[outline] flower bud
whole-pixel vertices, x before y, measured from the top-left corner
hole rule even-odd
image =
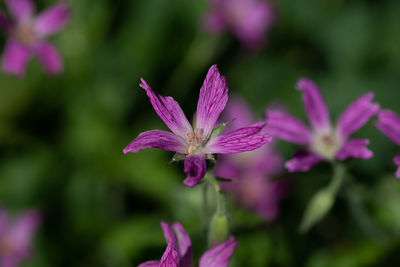
[[[228,219],[226,215],[222,213],[215,213],[210,222],[209,233],[209,242],[210,246],[214,246],[227,240],[229,236],[229,223]]]

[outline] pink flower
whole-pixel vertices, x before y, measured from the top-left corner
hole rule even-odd
[[[154,260],[140,264],[138,267],[192,267],[192,244],[189,236],[181,224],[177,222],[170,224],[165,222],[161,222],[162,229],[167,242],[167,247],[160,261]],[[200,259],[198,267],[224,267],[228,266],[232,254],[238,243],[233,236],[230,239],[212,248],[204,253]]]
[[[400,146],[400,116],[391,110],[386,109],[388,110],[381,110],[378,114],[378,120],[375,124],[377,128],[395,143]],[[394,162],[398,167],[396,174],[396,178],[400,178],[400,154],[394,157]]]
[[[15,219],[11,221],[4,209],[0,207],[0,266],[5,267],[17,267],[20,263],[22,261],[28,258],[31,254],[32,250],[31,243],[32,237],[40,223],[40,216],[37,211],[31,210],[25,212]]]
[[[266,220],[271,221],[275,220],[279,214],[279,200],[286,195],[288,185],[285,181],[275,180],[272,177],[280,173],[283,165],[283,161],[280,155],[276,152],[271,144],[267,144],[254,151],[231,155],[221,155],[218,160],[214,173],[218,177],[237,180],[232,182],[222,183],[223,189],[232,192],[236,200],[245,207],[256,212]],[[242,98],[235,97],[230,100],[226,109],[223,114],[222,118],[236,118],[225,128],[236,129],[249,124],[254,121],[253,115],[250,108]],[[268,126],[262,130],[268,132]]]
[[[298,119],[284,112],[272,110],[268,110],[266,115],[269,126],[269,133],[277,137],[293,143],[305,146],[305,149],[297,152],[292,160],[288,161],[285,165],[289,171],[307,171],[314,165],[323,160],[331,161],[337,159],[342,161],[350,157],[366,159],[370,158],[374,154],[366,147],[369,143],[369,139],[355,138],[349,136],[363,126],[379,109],[379,104],[371,102],[374,96],[373,93],[367,93],[363,95],[351,104],[348,107],[341,115],[338,120],[336,126],[332,125],[328,111],[317,86],[314,82],[306,78],[301,78],[297,84],[297,88],[303,93],[303,100],[311,127],[309,128]]]
[[[158,148],[176,152],[186,156],[184,163],[184,171],[187,176],[183,183],[191,187],[196,185],[204,178],[206,171],[206,155],[208,159],[213,154],[230,154],[254,150],[271,141],[270,136],[260,132],[265,125],[265,122],[258,122],[228,133],[220,135],[218,131],[214,129],[216,121],[223,110],[228,98],[228,87],[225,77],[221,76],[215,64],[209,70],[200,92],[197,108],[195,124],[193,128],[187,119],[179,105],[172,97],[164,97],[154,92],[146,82],[142,79],[141,87],[146,90],[148,96],[156,112],[172,132],[157,130],[143,132],[124,149],[124,153],[135,152],[145,148]]]
[[[205,16],[204,19],[204,24],[207,30],[214,32],[219,32],[223,30],[229,30],[247,47],[254,49],[259,48],[264,42],[266,38],[266,33],[273,23],[275,19],[275,11],[271,5],[271,4],[263,0],[210,0],[211,8]]]
[[[51,6],[35,17],[34,14],[34,5],[32,0],[5,0],[10,16],[9,20],[0,10],[0,24],[8,37],[3,53],[2,66],[5,73],[10,74],[14,74],[20,76],[24,76],[27,63],[32,55],[36,55],[47,73],[52,74],[59,74],[63,69],[63,62],[56,48],[45,39],[50,35],[60,30],[69,21],[69,8],[67,4],[62,2]]]

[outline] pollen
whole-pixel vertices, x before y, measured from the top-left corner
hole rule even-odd
[[[202,144],[205,139],[199,132],[203,132],[196,128],[194,131],[194,133],[191,132],[187,133],[187,141],[189,145],[188,152],[188,154],[191,154],[197,150]]]

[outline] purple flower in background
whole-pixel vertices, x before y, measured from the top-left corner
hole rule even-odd
[[[167,242],[167,247],[160,261],[155,260],[146,262],[139,265],[138,267],[192,267],[192,244],[189,236],[181,224],[177,222],[170,224],[165,222],[161,222],[162,229]],[[230,239],[210,249],[203,254],[199,262],[199,267],[224,267],[228,266],[232,254],[238,243],[233,236]]]
[[[266,33],[275,20],[275,11],[271,4],[263,0],[210,0],[211,10],[204,16],[204,24],[206,29],[212,32],[220,32],[224,30],[229,30],[247,47],[254,49],[259,48],[264,42],[266,38]]]
[[[271,144],[267,144],[256,150],[249,152],[241,153],[233,155],[223,155],[219,157],[214,173],[217,177],[221,177],[229,179],[237,179],[237,181],[221,183],[223,189],[232,192],[236,200],[245,207],[256,212],[266,220],[271,221],[275,220],[279,214],[279,200],[286,195],[288,185],[286,181],[272,179],[272,177],[279,174],[282,171],[283,161],[280,155],[276,152]],[[252,123],[254,119],[250,108],[242,98],[236,97],[232,97],[229,102],[226,109],[223,114],[222,118],[234,118],[236,119],[225,128],[236,129],[248,124]],[[268,126],[262,130],[268,132]]]
[[[284,112],[272,110],[268,110],[266,115],[269,126],[269,133],[277,137],[293,143],[305,146],[305,149],[297,152],[292,160],[288,161],[285,165],[289,171],[307,171],[314,165],[323,160],[331,161],[335,159],[342,160],[352,157],[366,159],[370,158],[374,154],[366,147],[369,143],[369,139],[355,138],[349,138],[349,136],[363,126],[379,109],[379,104],[371,102],[374,96],[373,93],[366,93],[349,105],[339,118],[335,127],[332,126],[327,108],[316,84],[311,79],[303,78],[297,82],[297,88],[302,91],[304,104],[311,127],[310,129],[298,119]]]
[[[0,206],[0,266],[5,267],[17,267],[21,261],[25,260],[31,255],[32,249],[31,244],[33,236],[40,223],[40,216],[37,211],[32,210],[25,212],[12,221],[8,216],[7,212],[2,208]]]
[[[49,7],[37,16],[34,16],[34,3],[30,0],[5,0],[10,16],[8,19],[1,11],[0,16],[0,24],[4,31],[8,37],[3,53],[2,63],[2,67],[5,73],[10,74],[14,74],[20,76],[24,76],[27,63],[32,55],[36,55],[47,73],[52,74],[60,73],[63,69],[63,64],[61,56],[55,47],[45,39],[50,35],[60,30],[69,21],[69,8],[67,4],[62,2]]]
[[[192,187],[199,183],[205,175],[206,171],[206,155],[208,159],[211,154],[231,154],[253,150],[271,141],[270,136],[260,132],[265,125],[265,122],[259,122],[219,136],[218,128],[214,129],[215,124],[220,114],[223,110],[226,104],[228,97],[228,87],[225,77],[221,76],[215,64],[209,70],[202,87],[201,86],[197,109],[195,123],[193,129],[179,105],[172,97],[164,97],[154,92],[146,82],[142,79],[141,87],[146,90],[148,96],[156,112],[172,132],[157,130],[153,130],[142,133],[124,149],[124,153],[135,152],[145,148],[158,148],[175,152],[186,155],[184,163],[184,171],[187,176],[183,184]]]
[[[400,146],[400,116],[391,110],[381,110],[378,114],[378,120],[375,124],[377,128],[394,142]],[[396,178],[400,178],[400,154],[394,157],[394,162],[398,167],[396,174]]]

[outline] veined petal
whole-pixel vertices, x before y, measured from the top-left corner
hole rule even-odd
[[[30,19],[33,15],[34,11],[35,8],[32,0],[5,0],[9,12],[14,19],[18,21]]]
[[[170,244],[174,246],[178,253],[179,267],[192,267],[192,246],[190,238],[186,231],[183,227],[179,222],[175,222],[171,224],[171,225],[165,222],[161,222],[161,226],[163,230],[164,235],[168,244]]]
[[[70,11],[69,7],[66,3],[60,2],[49,7],[39,14],[36,20],[34,27],[36,33],[43,37],[56,32],[66,25],[70,18]]]
[[[368,139],[354,138],[356,139],[351,139],[346,141],[338,152],[337,151],[336,157],[340,160],[344,160],[350,157],[360,158],[365,159],[371,158],[373,155],[372,151],[371,151],[366,147],[370,143]]]
[[[144,79],[141,79],[140,87],[146,90],[148,96],[152,105],[156,112],[163,121],[171,131],[185,140],[186,140],[188,133],[192,133],[193,131],[192,127],[188,121],[181,108],[177,102],[173,98],[168,96],[166,97],[160,95],[153,91]]]
[[[51,44],[47,42],[40,42],[36,44],[35,45],[34,49],[38,57],[41,64],[47,73],[52,74],[57,74],[63,71],[63,62],[61,57],[57,49]]]
[[[192,187],[196,185],[204,178],[206,171],[206,163],[205,156],[202,154],[193,154],[187,156],[184,162],[184,171],[187,176],[183,182],[186,186]]]
[[[398,167],[396,174],[396,177],[399,178],[400,178],[400,155],[397,155],[396,157],[395,155],[394,162]]]
[[[136,267],[158,267],[160,266],[160,262],[155,260],[151,260],[153,261],[148,261],[141,264]]]
[[[238,244],[233,236],[226,241],[210,249],[204,253],[200,259],[199,263],[199,267],[224,267],[228,266],[231,256],[234,250]]]
[[[207,144],[203,151],[207,154],[212,154],[216,153],[221,154],[230,154],[237,153],[254,150],[258,148],[267,143],[271,142],[272,138],[264,133],[260,133],[266,124],[265,122],[258,122],[226,134],[221,135],[211,139]]]
[[[129,152],[137,152],[142,149],[149,148],[157,148],[180,153],[187,153],[186,148],[182,139],[174,134],[173,133],[161,130],[152,130],[150,131],[143,132],[136,137],[123,151],[125,154]]]
[[[339,135],[344,139],[348,137],[351,134],[356,131],[364,125],[379,109],[379,104],[371,102],[374,97],[374,94],[370,92],[363,95],[355,101],[349,105],[347,109],[343,112],[339,118],[337,125],[337,130]]]
[[[179,267],[178,262],[179,261],[178,257],[178,253],[174,247],[170,244],[168,244],[167,248],[162,257],[160,261],[160,263],[159,267]]]
[[[302,150],[295,153],[294,157],[290,160],[285,163],[285,167],[291,172],[302,171],[307,171],[313,166],[322,161],[322,158],[321,158],[317,155],[309,151]]]
[[[221,76],[216,65],[213,65],[209,70],[202,86],[200,90],[199,101],[198,99],[196,118],[196,128],[199,129],[199,133],[206,138],[209,137],[221,112],[222,112],[225,106],[228,99],[228,87],[227,82],[224,76]]]
[[[8,74],[14,74],[22,77],[25,73],[26,65],[30,57],[30,49],[17,41],[13,39],[9,39],[6,44],[3,54],[2,65],[4,72]]]
[[[394,142],[399,145],[400,145],[400,116],[391,110],[381,110],[378,114],[378,120],[375,124],[377,128]]]
[[[268,133],[281,139],[297,144],[302,145],[306,145],[310,144],[312,137],[311,133],[305,124],[293,116],[281,111],[273,110],[268,110],[266,114],[266,120],[268,124],[267,129]]]
[[[329,114],[325,103],[316,84],[310,79],[306,78],[301,78],[297,83],[296,87],[302,91],[303,100],[306,111],[310,122],[312,126],[315,130],[321,129],[322,131],[329,130],[331,126]]]

